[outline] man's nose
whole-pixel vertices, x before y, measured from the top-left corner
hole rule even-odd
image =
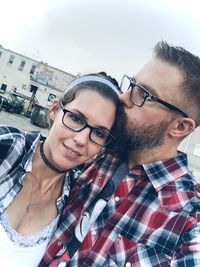
[[[79,132],[75,132],[73,140],[79,145],[82,146],[86,145],[89,139],[90,131],[90,130],[87,126],[86,128]]]
[[[131,89],[130,89],[126,91],[119,96],[120,101],[128,108],[132,108],[133,106],[133,104],[131,100]]]

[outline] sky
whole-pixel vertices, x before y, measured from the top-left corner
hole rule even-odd
[[[1,8],[0,23],[1,27],[0,32],[0,43],[3,47],[30,57],[39,61],[43,61],[54,67],[58,68],[74,75],[100,71],[104,71],[113,76],[119,81],[123,74],[133,75],[136,72],[151,58],[153,46],[160,40],[164,40],[171,44],[181,46],[200,57],[200,15],[199,17],[200,4],[200,0],[16,0],[0,0]]]

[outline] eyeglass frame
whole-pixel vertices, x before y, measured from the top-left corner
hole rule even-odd
[[[114,136],[107,131],[103,129],[96,127],[92,126],[89,124],[87,122],[84,118],[81,118],[81,116],[75,113],[70,110],[66,109],[63,104],[62,101],[59,101],[60,108],[61,108],[63,112],[62,121],[63,125],[69,129],[75,132],[80,132],[86,128],[89,128],[90,129],[89,136],[90,141],[91,141],[97,145],[101,146],[102,147],[106,147],[113,139],[117,139]],[[85,123],[85,127],[84,125],[81,129],[77,130],[74,129],[68,126],[64,123],[64,120],[65,114],[68,112],[74,115],[80,117]],[[91,134],[93,129],[98,129],[106,133],[109,136],[106,138],[110,137],[110,138],[109,142],[102,145],[98,143],[91,139]]]
[[[166,107],[172,111],[178,112],[182,114],[184,117],[189,118],[189,116],[187,114],[177,107],[168,102],[161,99],[151,94],[146,88],[139,84],[135,82],[134,81],[130,76],[126,75],[124,75],[121,81],[120,88],[122,91],[122,86],[123,80],[126,76],[130,82],[130,84],[126,91],[130,89],[131,89],[130,98],[131,102],[135,105],[139,107],[142,107],[146,101],[150,100],[150,99],[155,101],[161,104]],[[132,100],[132,93],[134,89],[135,86],[137,86],[141,89],[146,93],[146,95],[143,100],[143,101],[140,106]]]

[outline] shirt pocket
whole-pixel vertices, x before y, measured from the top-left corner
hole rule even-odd
[[[157,250],[153,247],[151,247],[143,243],[136,243],[126,237],[119,235],[115,242],[111,247],[109,251],[109,257],[108,261],[112,262],[112,264],[108,264],[105,266],[114,267],[118,267],[116,266],[125,267],[145,267],[149,266],[154,267],[169,267],[171,258],[166,255],[160,251]]]

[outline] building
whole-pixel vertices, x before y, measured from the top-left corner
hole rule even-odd
[[[31,112],[34,105],[37,104],[43,107],[48,108],[52,100],[62,94],[67,85],[75,76],[71,74],[48,65],[47,63],[41,62],[35,60],[25,56],[4,48],[0,44],[0,95],[7,97],[11,95],[19,96],[24,98],[26,103],[25,108],[25,112]]]
[[[200,127],[197,127],[193,133],[183,140],[179,147],[180,150],[186,153],[187,153],[188,157],[189,165],[190,169],[193,173],[198,179],[200,182]]]

